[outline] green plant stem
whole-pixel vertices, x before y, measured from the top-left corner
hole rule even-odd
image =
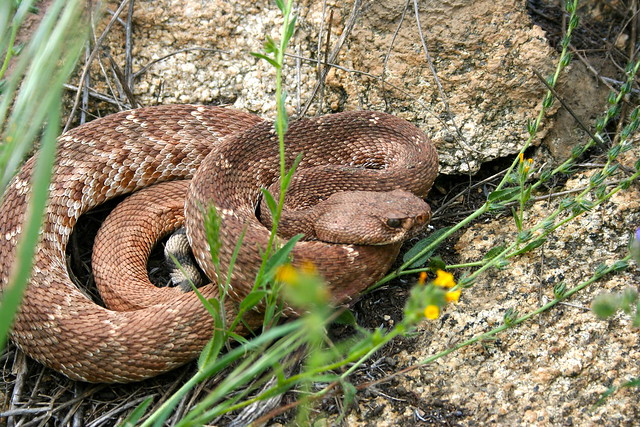
[[[0,322],[0,351],[4,348],[10,327],[18,308],[22,296],[27,286],[31,273],[36,245],[43,219],[43,215],[49,192],[49,185],[32,185],[30,198],[25,223],[17,249],[17,253],[10,278],[10,286],[4,291],[0,306],[3,322]],[[56,139],[59,132],[60,112],[59,108],[50,108],[48,119],[48,125],[41,141],[41,147],[32,179],[33,183],[49,183],[52,172],[56,148]]]
[[[17,26],[13,25],[11,31],[10,37],[8,42],[8,46],[2,66],[0,69],[0,79],[2,79],[8,68],[10,62],[12,58],[15,51],[14,50],[15,39],[17,34]]]
[[[562,48],[560,55],[560,60],[557,64],[550,82],[548,82],[550,87],[554,88],[563,69],[568,65],[568,60],[565,64],[564,58],[568,58],[568,52],[572,33],[577,24],[576,20],[577,16],[577,0],[571,1],[572,6],[569,19],[569,25],[561,44]],[[531,145],[539,127],[550,106],[544,106],[548,101],[553,98],[553,93],[549,90],[547,90],[543,104],[534,122],[530,126],[529,135],[519,153],[523,153]],[[508,181],[510,176],[514,169],[518,164],[520,158],[516,158],[510,166],[502,179],[494,191],[500,191]]]
[[[51,4],[47,14],[39,25],[27,47],[22,53],[16,66],[9,77],[0,102],[0,119],[3,141],[0,145],[0,191],[4,191],[5,186],[29,149],[35,136],[45,129],[40,142],[40,148],[30,180],[31,186],[26,213],[16,250],[16,258],[3,292],[0,307],[0,349],[4,347],[8,332],[31,274],[33,259],[48,195],[49,184],[55,158],[56,139],[59,134],[60,106],[63,85],[75,65],[83,39],[69,30],[71,22],[77,24],[81,9],[79,0],[57,0]],[[22,22],[18,14],[27,12],[32,2],[24,1],[17,10],[13,22],[14,28]],[[34,105],[33,99],[39,100]]]
[[[462,348],[480,341],[485,340],[507,329],[520,324],[537,315],[549,309],[595,282],[616,269],[616,262],[599,273],[595,273],[592,277],[564,293],[561,297],[557,297],[548,303],[531,312],[528,313],[514,320],[508,324],[504,324],[485,333],[464,341],[448,349],[427,358],[420,362],[420,364],[428,364]],[[631,256],[627,256],[619,261],[624,262],[629,260]]]
[[[604,269],[593,274],[592,277],[573,288],[567,291],[562,295],[556,297],[551,301],[535,310],[515,319],[508,324],[504,324],[489,331],[466,340],[454,346],[429,357],[413,365],[394,374],[392,376],[410,371],[433,362],[454,352],[462,348],[493,337],[507,329],[514,327],[551,308],[560,302],[567,299],[608,274],[619,269],[618,264],[627,262],[631,256],[626,256],[621,260]],[[311,395],[303,397],[304,399],[313,400],[320,398],[326,394],[329,390],[336,386],[337,381]],[[347,376],[340,375],[342,379]]]
[[[282,84],[283,78],[284,59],[287,45],[289,40],[286,35],[291,24],[292,26],[291,15],[293,0],[286,0],[283,9],[283,23],[281,29],[280,45],[275,54],[276,88],[276,117],[275,126],[278,137],[280,168],[280,189],[279,198],[276,211],[273,215],[272,228],[261,266],[256,277],[256,284],[261,283],[265,270],[266,264],[277,237],[277,230],[283,207],[288,182],[284,179],[287,173],[286,168],[285,137],[288,125],[288,118],[286,110]]]
[[[229,411],[232,404],[250,392],[249,388],[238,395],[221,403],[217,403],[227,396],[235,389],[253,380],[273,366],[289,351],[293,351],[300,346],[305,332],[302,327],[288,334],[272,348],[264,352],[253,351],[247,355],[252,357],[245,357],[242,361],[216,388],[197,404],[194,408],[177,426],[199,426],[207,423],[214,418]]]
[[[165,420],[169,413],[178,403],[183,396],[196,385],[222,369],[238,359],[261,349],[276,339],[296,331],[300,330],[300,321],[293,321],[276,327],[264,332],[250,341],[229,351],[225,355],[202,368],[168,399],[148,418],[140,426],[150,426],[157,422],[161,423]]]
[[[228,408],[225,412],[241,409],[253,403],[270,397],[275,394],[280,390],[285,391],[290,389],[297,384],[312,381],[320,374],[342,368],[347,365],[351,365],[345,372],[335,377],[334,381],[339,381],[344,380],[350,375],[376,352],[389,342],[405,332],[405,327],[399,327],[393,329],[388,333],[383,336],[372,346],[363,348],[351,353],[344,359],[310,369],[282,380],[276,387],[276,389],[270,389],[246,401],[244,401]],[[317,393],[326,393],[325,389]],[[322,382],[327,382],[325,377]]]
[[[5,42],[3,39],[1,48],[6,49],[5,57],[1,68],[0,69],[0,80],[3,78],[15,53],[15,42],[18,30],[27,15],[31,9],[34,0],[21,0],[11,20],[9,38],[5,46]],[[12,6],[10,4],[12,0],[4,0],[8,3],[3,6],[4,10],[3,11],[10,15]]]

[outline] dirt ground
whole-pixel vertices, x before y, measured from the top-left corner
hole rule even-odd
[[[473,425],[494,423],[501,425],[635,425],[640,416],[637,388],[623,388],[595,407],[604,391],[640,376],[640,342],[628,316],[620,314],[608,320],[597,319],[588,308],[597,293],[639,286],[636,266],[599,281],[568,300],[514,328],[426,364],[420,363],[430,356],[500,325],[507,309],[530,312],[553,298],[553,286],[563,281],[571,288],[590,277],[598,263],[610,263],[626,255],[629,236],[640,223],[638,183],[559,230],[541,247],[513,260],[505,270],[489,269],[439,319],[422,323],[414,334],[394,340],[355,372],[350,381],[361,389],[342,420],[339,394],[319,402],[314,410],[315,425]],[[567,18],[558,0],[417,2],[400,0],[327,2],[303,0],[298,3],[298,28],[292,41],[286,82],[292,116],[302,116],[358,109],[384,110],[413,122],[430,135],[439,152],[441,173],[428,199],[434,212],[430,232],[456,224],[484,202],[528,136],[526,125],[538,112],[546,89],[534,72],[546,77],[555,67]],[[280,22],[275,4],[265,1],[138,1],[133,4],[133,16],[125,6],[91,66],[88,104],[79,106],[87,119],[134,106],[174,103],[227,104],[271,119],[275,110],[273,71],[248,53],[260,50],[266,34],[276,36]],[[589,137],[576,118],[590,128],[607,107],[607,96],[624,78],[623,70],[638,43],[638,2],[593,0],[580,3],[581,24],[572,41],[573,62],[563,73],[557,89],[567,106],[555,103],[527,154],[537,167],[558,164]],[[194,364],[146,381],[125,385],[94,385],[75,382],[28,359],[11,344],[0,357],[4,382],[0,390],[0,425],[115,425],[150,395],[155,408],[195,372]],[[448,264],[473,263],[517,233],[510,210],[481,217],[442,244],[436,253]],[[361,298],[352,308],[359,325],[365,328],[390,327],[402,318],[404,304],[415,278],[399,279]],[[529,222],[545,216],[554,209],[554,196],[583,187],[606,156],[601,147],[586,152],[573,174],[562,176],[539,192],[527,212]],[[79,281],[91,287],[89,262],[92,238],[113,203],[85,216],[78,225],[69,254],[69,263]],[[168,422],[172,425],[215,384],[215,379],[191,391]],[[106,2],[106,14],[92,29],[99,37],[121,1]],[[77,78],[70,82],[67,111],[76,126],[82,116],[71,107]],[[632,167],[640,155],[637,147],[618,160],[623,167]],[[272,417],[268,425],[293,423],[293,411]],[[633,92],[625,101],[625,112],[639,104],[637,77]],[[280,405],[296,401],[297,393],[287,393]],[[619,130],[620,119],[606,129],[612,136]],[[228,425],[235,415],[231,414],[214,425]],[[350,333],[336,326],[333,336]],[[457,278],[474,270],[455,270]]]

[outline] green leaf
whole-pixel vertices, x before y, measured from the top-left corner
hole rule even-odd
[[[607,268],[606,264],[602,263],[600,263],[596,268],[594,275],[597,276],[601,276],[606,272]]]
[[[446,270],[446,264],[442,259],[442,258],[438,256],[434,256],[429,260],[428,267],[431,271],[439,270],[438,269],[442,270]]]
[[[294,161],[290,168],[286,173],[283,179],[282,180],[282,187],[288,187],[291,180],[299,164],[303,157],[304,153],[299,153],[294,160]]]
[[[222,242],[219,236],[220,234],[221,219],[217,212],[217,210],[213,204],[205,211],[204,223],[206,238],[209,245],[209,252],[217,274],[220,264],[219,255]],[[174,261],[177,266],[177,260]]]
[[[614,263],[611,268],[612,271],[617,272],[625,270],[627,267],[628,269],[629,264],[627,261],[619,260]]]
[[[509,188],[495,191],[488,195],[488,202],[496,202],[500,201],[504,202],[509,201],[516,199],[520,192],[520,187],[516,187],[512,188]]]
[[[463,288],[467,288],[472,286],[475,282],[475,280],[474,278],[470,278],[466,276],[462,276],[458,281],[458,285]]]
[[[232,273],[235,267],[235,263],[242,245],[247,228],[246,224],[242,230],[234,248],[234,250],[230,259],[228,268],[226,278],[219,278],[218,284],[219,294],[219,298],[222,303],[226,295],[226,291],[228,286],[230,282]]]
[[[199,355],[197,364],[199,369],[202,369],[209,364],[218,357],[223,346],[226,340],[226,335],[223,331],[216,328],[211,339],[207,343]]]
[[[567,290],[566,284],[563,280],[555,285],[554,286],[553,290],[554,294],[555,299],[563,299],[565,295]]]
[[[524,230],[519,233],[518,232],[517,238],[518,242],[523,243],[529,240],[530,240],[533,235],[531,231],[529,230]]]
[[[153,396],[149,396],[142,401],[122,422],[120,425],[122,427],[132,427],[138,425],[140,420],[153,400]]]
[[[506,269],[509,264],[509,261],[503,258],[496,260],[494,265],[496,269],[501,270],[502,270]]]
[[[250,310],[262,301],[266,296],[267,292],[263,290],[254,290],[247,295],[239,304],[239,311],[244,312]]]
[[[540,246],[544,243],[546,242],[546,238],[539,238],[537,239],[532,241],[525,246],[519,250],[518,250],[511,254],[509,255],[512,256],[519,255],[530,251]]]
[[[272,58],[264,54],[256,52],[250,52],[251,55],[257,58],[265,60],[268,62],[277,69],[279,69],[280,68],[280,64],[279,64]]]
[[[225,320],[222,316],[221,304],[220,300],[213,298],[209,300],[205,298],[194,286],[193,288],[196,294],[210,314],[214,321],[213,335],[201,352],[198,358],[198,368],[201,369],[213,360],[217,358],[226,340],[226,334],[224,329],[225,325]]]
[[[621,387],[639,387],[640,385],[640,377],[637,378],[632,380],[631,380],[621,385]]]
[[[276,129],[279,135],[284,137],[288,129],[288,117],[286,113],[286,101],[287,95],[286,90],[283,90],[281,97],[276,100],[277,104],[278,118],[276,122]]]
[[[289,42],[295,30],[296,19],[296,15],[292,16],[286,30],[286,32],[283,39],[283,46],[286,46]]]
[[[572,207],[576,204],[576,200],[571,198],[565,198],[561,200],[559,204],[560,209],[564,210],[568,209]]]
[[[549,170],[545,170],[541,172],[539,179],[539,181],[544,182],[548,181],[552,176],[552,171]]]
[[[264,44],[264,48],[267,53],[274,53],[278,52],[278,47],[274,39],[269,36],[266,37],[266,41]]]
[[[485,260],[489,260],[494,258],[504,251],[506,247],[504,246],[506,245],[501,245],[494,247],[487,252],[484,256],[483,259]]]
[[[275,218],[276,213],[277,209],[277,203],[271,194],[266,188],[262,188],[261,191],[263,198],[263,199],[266,203],[269,210],[271,212],[272,218]]]
[[[343,405],[341,417],[346,414],[355,402],[355,398],[357,391],[354,385],[347,381],[343,380],[340,382],[343,392]]]
[[[192,283],[192,290],[194,291],[201,302],[215,321],[218,321],[220,311],[218,306],[219,302],[217,299],[207,300],[201,293]]]
[[[592,310],[599,318],[604,319],[608,318],[615,314],[618,309],[617,299],[613,295],[609,294],[600,294],[593,299],[592,306]]]
[[[547,219],[541,222],[542,226],[545,230],[548,230],[552,228],[555,224],[553,219]]]
[[[512,215],[517,229],[520,230],[522,229],[522,219],[520,215],[518,215],[518,212],[516,208],[514,207],[512,207]]]
[[[508,308],[510,309],[507,309],[504,315],[504,321],[505,325],[510,326],[512,326],[517,319],[518,319],[519,315],[517,310],[512,308]]]
[[[404,254],[403,259],[405,263],[417,256],[427,247],[450,229],[450,227],[447,227],[437,230],[418,242]],[[433,254],[437,248],[436,247],[423,254],[418,258],[409,266],[406,268],[417,268],[423,265]]]
[[[344,309],[338,316],[334,321],[334,322],[338,324],[352,326],[357,324],[355,317],[352,311],[348,309]]]

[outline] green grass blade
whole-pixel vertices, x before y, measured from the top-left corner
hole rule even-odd
[[[83,39],[75,33],[83,5],[80,0],[58,0],[53,3],[26,49],[22,52],[5,88],[0,103],[0,120],[3,143],[0,147],[0,188],[2,192],[45,123],[44,133],[40,141],[40,149],[32,178],[33,185],[25,222],[16,253],[16,260],[13,266],[8,287],[4,291],[0,307],[0,348],[4,347],[11,324],[30,276],[35,248],[38,241],[43,212],[47,201],[49,184],[55,156],[56,141],[59,131],[62,86],[70,74],[80,53]],[[30,2],[23,2],[14,17],[14,23],[19,21],[18,13],[25,7],[30,6]],[[12,113],[5,119],[10,108]]]

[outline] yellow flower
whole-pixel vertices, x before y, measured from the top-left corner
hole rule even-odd
[[[418,283],[420,285],[424,285],[426,281],[427,277],[427,273],[423,271],[424,272],[421,272],[419,276]]]
[[[445,294],[445,298],[447,302],[453,302],[457,303],[461,294],[461,290],[459,288],[458,290],[452,291],[450,291]]]
[[[436,319],[439,317],[440,311],[439,307],[436,305],[429,305],[424,309],[424,313],[425,318],[432,320]]]
[[[451,288],[456,285],[453,274],[452,274],[440,269],[436,271],[436,277],[433,282],[435,286],[446,288]]]
[[[299,279],[299,274],[297,270],[290,264],[285,264],[280,266],[279,266],[276,272],[275,279],[280,282],[291,284],[296,283]]]
[[[519,153],[519,162],[522,163],[523,163],[524,159],[524,153],[520,152],[522,153]]]

